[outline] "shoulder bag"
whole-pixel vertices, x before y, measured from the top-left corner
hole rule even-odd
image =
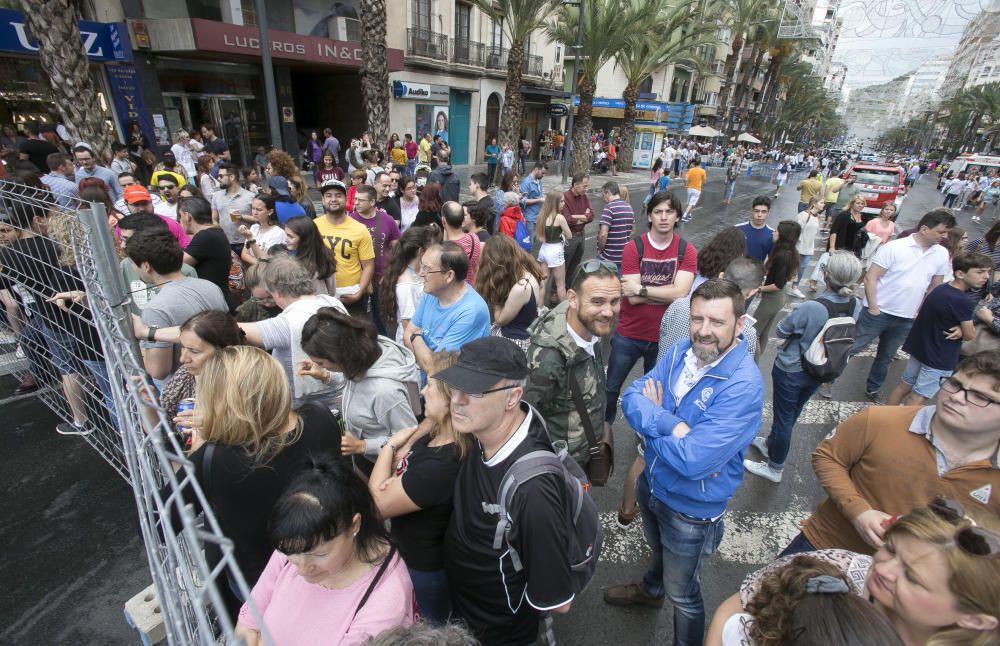
[[[586,436],[588,444],[589,461],[585,470],[592,486],[605,486],[613,473],[614,463],[614,446],[611,425],[603,424],[601,438],[597,438],[589,413],[583,398],[582,392],[574,371],[570,370],[569,377],[570,390]]]

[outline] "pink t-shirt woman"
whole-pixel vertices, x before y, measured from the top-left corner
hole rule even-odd
[[[354,614],[380,568],[375,564],[369,572],[346,588],[337,590],[307,582],[283,553],[275,551],[252,591],[251,598],[262,615],[266,629],[275,644],[283,646],[323,644],[349,646],[360,644],[384,631],[395,627],[412,625],[417,619],[412,585],[406,566],[396,552],[364,605]],[[260,631],[260,627],[248,604],[244,604],[239,613],[239,623],[253,630]]]
[[[891,220],[880,217],[871,220],[865,225],[865,229],[870,233],[879,237],[883,245],[894,237],[896,230],[895,223]]]

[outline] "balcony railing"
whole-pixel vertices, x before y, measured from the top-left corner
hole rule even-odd
[[[485,48],[485,68],[492,70],[506,71],[507,65],[508,49],[493,46],[489,46]]]
[[[442,61],[448,61],[448,39],[447,35],[423,29],[407,29],[407,54],[413,56],[420,56]]]
[[[535,76],[542,77],[543,58],[538,55],[533,55],[527,54],[524,56],[522,72],[530,76]]]
[[[433,59],[441,62],[478,67],[506,73],[509,49],[485,44],[461,38],[449,38],[445,35],[421,29],[408,29],[407,55]],[[528,76],[543,77],[543,56],[525,53],[523,60],[522,73]]]
[[[485,63],[486,50],[485,46],[481,43],[464,39],[452,39],[452,63],[467,65],[478,67],[483,67]]]

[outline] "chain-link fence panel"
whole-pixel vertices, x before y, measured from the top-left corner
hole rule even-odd
[[[239,598],[248,598],[249,588],[235,560],[232,542],[223,534],[195,475],[195,468],[171,431],[165,411],[157,403],[157,391],[143,367],[141,355],[132,333],[130,298],[121,275],[120,260],[104,206],[92,203],[77,211],[56,205],[48,191],[0,181],[0,289],[8,335],[17,346],[1,360],[19,378],[34,377],[40,386],[39,397],[64,421],[57,430],[84,439],[133,486],[140,527],[168,641],[172,644],[236,643],[234,618],[227,612],[220,590],[231,589]],[[263,625],[256,607],[250,609]]]

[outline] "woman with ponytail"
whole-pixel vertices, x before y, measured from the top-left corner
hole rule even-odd
[[[387,331],[392,333],[397,343],[403,344],[403,331],[414,314],[423,295],[423,280],[420,275],[420,261],[426,249],[434,243],[440,230],[433,227],[411,227],[404,231],[393,252],[388,259],[379,286],[379,299],[380,311]]]
[[[385,630],[412,625],[416,621],[413,589],[405,565],[389,539],[364,482],[355,475],[348,464],[338,459],[323,457],[311,459],[273,507],[268,525],[270,542],[274,549],[266,568],[250,594],[260,618],[245,604],[239,614],[235,635],[251,646],[263,644],[261,622],[274,643],[290,646],[320,644],[362,644]]]
[[[789,452],[792,430],[806,403],[822,385],[803,370],[801,356],[810,346],[834,311],[857,319],[861,310],[861,302],[853,296],[853,288],[860,278],[862,271],[861,261],[849,251],[837,251],[829,256],[824,274],[827,290],[815,300],[805,302],[794,309],[777,325],[776,333],[779,338],[792,340],[779,348],[772,370],[773,396],[773,418],[771,431],[767,438],[757,436],[751,444],[768,460],[761,462],[744,459],[744,466],[750,472],[776,483],[781,481],[784,464]]]
[[[407,348],[379,334],[369,320],[353,317],[333,307],[319,309],[304,325],[301,337],[302,349],[310,359],[299,366],[301,372],[322,380],[331,372],[341,372],[346,380],[341,407],[346,432],[341,441],[343,455],[352,459],[359,470],[369,476],[381,449],[396,432],[417,425],[415,412],[420,410],[418,390],[419,374],[414,356]]]

